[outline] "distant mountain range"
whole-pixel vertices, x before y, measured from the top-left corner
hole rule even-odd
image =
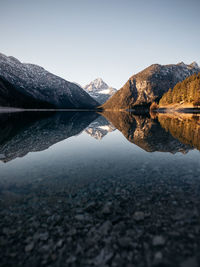
[[[37,65],[21,63],[20,61],[13,57],[8,57],[0,53],[0,106],[30,108],[53,108],[76,109],[93,109],[100,104],[95,100],[81,88],[75,84],[67,81],[47,71],[43,68]]]
[[[147,110],[153,101],[158,102],[164,94],[171,88],[188,77],[196,73],[200,73],[200,68],[196,62],[189,65],[184,64],[183,62],[176,64],[164,65],[154,64],[140,72],[132,76],[123,87],[119,90],[109,86],[100,78],[98,78],[82,88],[78,84],[67,81],[47,71],[43,68],[37,65],[22,63],[16,58],[6,56],[0,53],[0,107],[15,107],[33,109],[51,108],[54,109],[88,109],[93,110],[99,108],[106,110],[121,110],[147,108]],[[198,96],[194,99],[200,100]]]
[[[102,79],[103,78],[98,78],[93,81],[82,88],[86,91],[86,92],[98,102],[101,104],[105,103],[107,100],[117,92],[117,89],[114,88],[107,85]]]
[[[142,106],[149,106],[154,101],[158,101],[162,96],[169,88],[173,88],[178,82],[182,81],[189,76],[194,74],[200,72],[200,68],[195,61],[191,65],[187,65],[182,62],[178,64],[163,65],[155,64],[132,76],[122,88],[118,91],[104,104],[102,106],[103,109],[111,110],[130,109],[135,109]]]

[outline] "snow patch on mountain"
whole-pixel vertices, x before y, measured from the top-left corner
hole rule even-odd
[[[84,90],[88,93],[97,101],[101,104],[105,103],[107,100],[117,92],[117,89],[116,89],[112,87],[108,86],[108,84],[104,82],[102,78],[97,78],[90,83],[83,87]]]

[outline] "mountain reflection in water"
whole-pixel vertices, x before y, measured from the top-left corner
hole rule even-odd
[[[19,112],[19,113],[2,114],[0,117],[0,155],[4,162],[9,161],[17,157],[21,157],[25,156],[28,152],[41,151],[47,149],[54,144],[66,139],[72,136],[80,134],[91,122],[99,116],[98,114],[91,112],[61,112],[57,113],[45,112],[33,112],[23,113]]]
[[[144,150],[148,152],[153,152],[157,151],[162,152],[169,152],[173,153],[180,152],[186,153],[188,150],[192,149],[191,146],[185,144],[180,142],[180,141],[173,137],[169,131],[165,131],[163,127],[162,127],[157,119],[153,119],[150,117],[141,116],[137,116],[127,112],[105,112],[103,115],[109,120],[113,123],[113,124],[127,139],[129,141],[140,147]]]
[[[169,132],[173,137],[177,139],[184,144],[186,144],[199,150],[200,150],[200,115],[196,114],[183,114],[180,113],[176,114],[160,114],[158,115],[158,119],[160,124],[166,132]]]
[[[149,116],[137,116],[131,113],[125,112],[105,112],[100,115],[94,112],[59,112],[55,113],[47,112],[20,112],[18,113],[9,113],[0,115],[0,159],[5,162],[12,160],[18,157],[22,157],[30,152],[46,150],[52,145],[68,138],[79,134],[84,131],[91,136],[99,140],[117,128],[126,138],[129,142],[133,143],[147,152],[169,152],[173,153],[180,152],[185,153],[194,148],[200,150],[200,117],[196,115],[181,114],[175,115],[163,114],[159,114],[157,118],[152,118]]]

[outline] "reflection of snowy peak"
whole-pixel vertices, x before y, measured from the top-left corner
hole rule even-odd
[[[103,117],[99,117],[94,121],[86,128],[85,132],[91,136],[98,140],[101,140],[106,134],[115,130],[115,127]]]
[[[88,93],[97,101],[101,104],[102,104],[107,101],[110,97],[114,95],[117,91],[116,89],[108,86],[101,78],[98,78],[96,79],[87,85],[82,88]]]

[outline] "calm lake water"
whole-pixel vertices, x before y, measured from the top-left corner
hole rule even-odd
[[[200,120],[199,115],[183,114],[165,114],[140,116],[124,112],[108,112],[101,114],[90,112],[19,112],[0,114],[0,229],[0,255],[3,259],[0,266],[89,266],[199,266],[200,204]]]

